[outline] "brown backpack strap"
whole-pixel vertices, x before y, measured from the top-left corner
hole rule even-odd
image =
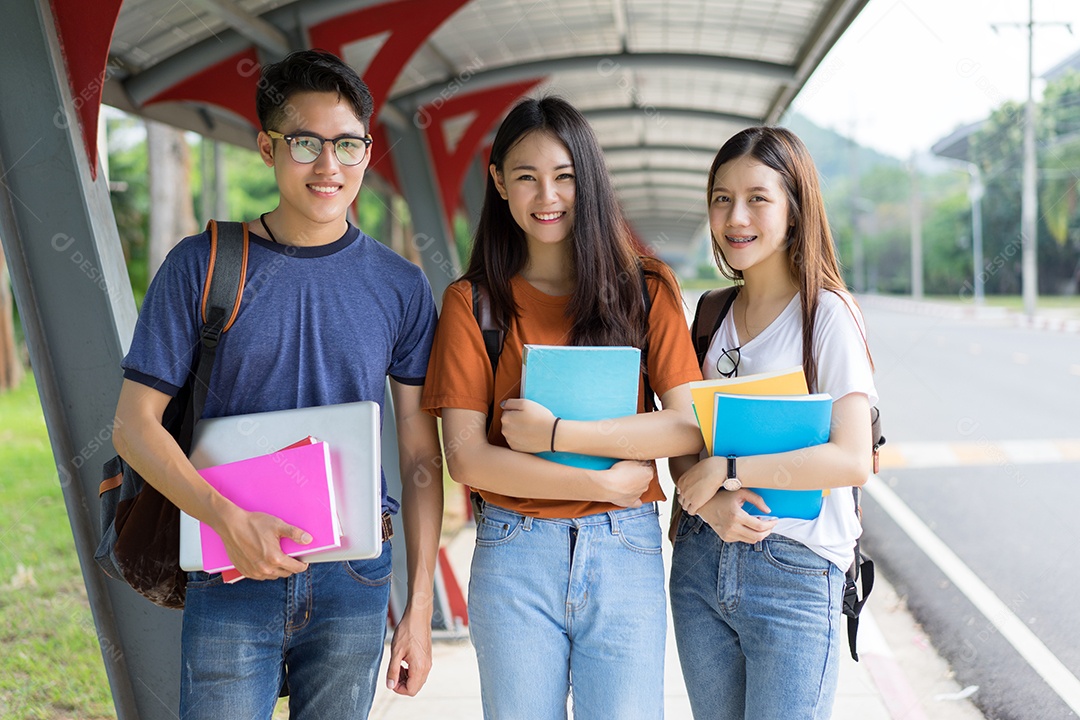
[[[211,219],[207,226],[211,242],[210,256],[201,304],[202,323],[209,325],[213,324],[213,310],[219,307],[223,313],[221,332],[227,331],[236,319],[241,303],[246,277],[249,247],[249,236],[247,223],[231,222],[218,222]]]
[[[713,336],[728,313],[738,293],[739,286],[732,286],[727,288],[707,290],[699,300],[691,327],[691,333],[698,361],[699,368],[703,363]]]
[[[238,314],[246,281],[249,240],[247,224],[235,222],[217,222],[210,219],[208,226],[211,242],[209,262],[202,298],[199,356],[192,369],[191,398],[176,438],[178,443],[186,454],[189,450],[195,423],[201,418],[208,392],[218,345],[222,336],[231,326]]]

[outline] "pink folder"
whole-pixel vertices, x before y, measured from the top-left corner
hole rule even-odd
[[[341,546],[341,533],[333,489],[329,448],[325,442],[286,449],[266,455],[199,470],[203,478],[223,495],[245,510],[263,512],[277,517],[308,532],[313,539],[309,545],[301,545],[287,538],[281,538],[282,551],[291,556],[311,553]],[[211,573],[234,567],[218,534],[204,522],[200,524],[204,571]]]

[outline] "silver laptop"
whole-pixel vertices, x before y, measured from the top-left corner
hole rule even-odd
[[[382,548],[381,467],[380,417],[378,404],[370,401],[349,403],[206,419],[198,422],[194,430],[190,460],[196,469],[242,460],[274,452],[310,436],[328,443],[331,456],[333,479],[343,535],[340,548],[299,558],[308,562],[325,562],[379,557]],[[181,511],[180,530],[180,566],[186,571],[203,570],[199,520]]]

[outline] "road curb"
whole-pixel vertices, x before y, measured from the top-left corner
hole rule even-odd
[[[971,302],[957,304],[941,303],[904,297],[866,294],[857,296],[859,303],[867,306],[915,314],[952,319],[966,319],[1030,329],[1070,333],[1080,333],[1080,319],[1069,316],[1059,315],[1046,311],[1042,311],[1033,316],[1002,307],[978,306]]]
[[[904,671],[901,667],[881,631],[872,613],[865,610],[860,617],[859,630],[859,639],[863,648],[859,654],[892,720],[928,720],[918,696]]]

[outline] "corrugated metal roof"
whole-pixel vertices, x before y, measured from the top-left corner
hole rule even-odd
[[[630,220],[644,224],[660,210],[671,210],[672,235],[691,236],[704,224],[703,182],[712,154],[730,135],[748,124],[776,122],[821,59],[867,2],[863,0],[472,0],[453,13],[430,34],[392,81],[387,103],[407,116],[464,76],[470,90],[539,74],[545,79],[536,91],[562,94],[588,115],[605,148],[618,148],[608,158]],[[293,47],[302,45],[311,26],[378,3],[334,0],[125,0],[111,46],[112,79],[106,97],[139,112],[139,100],[186,74],[192,75],[277,31]],[[196,111],[174,105],[155,109],[158,119],[174,114],[176,124],[190,128],[201,117],[213,117],[215,128],[201,130],[236,142],[241,121],[214,108]],[[358,44],[344,46],[343,55],[355,65],[365,65],[383,41],[357,37]],[[263,53],[274,44],[263,40]]]

